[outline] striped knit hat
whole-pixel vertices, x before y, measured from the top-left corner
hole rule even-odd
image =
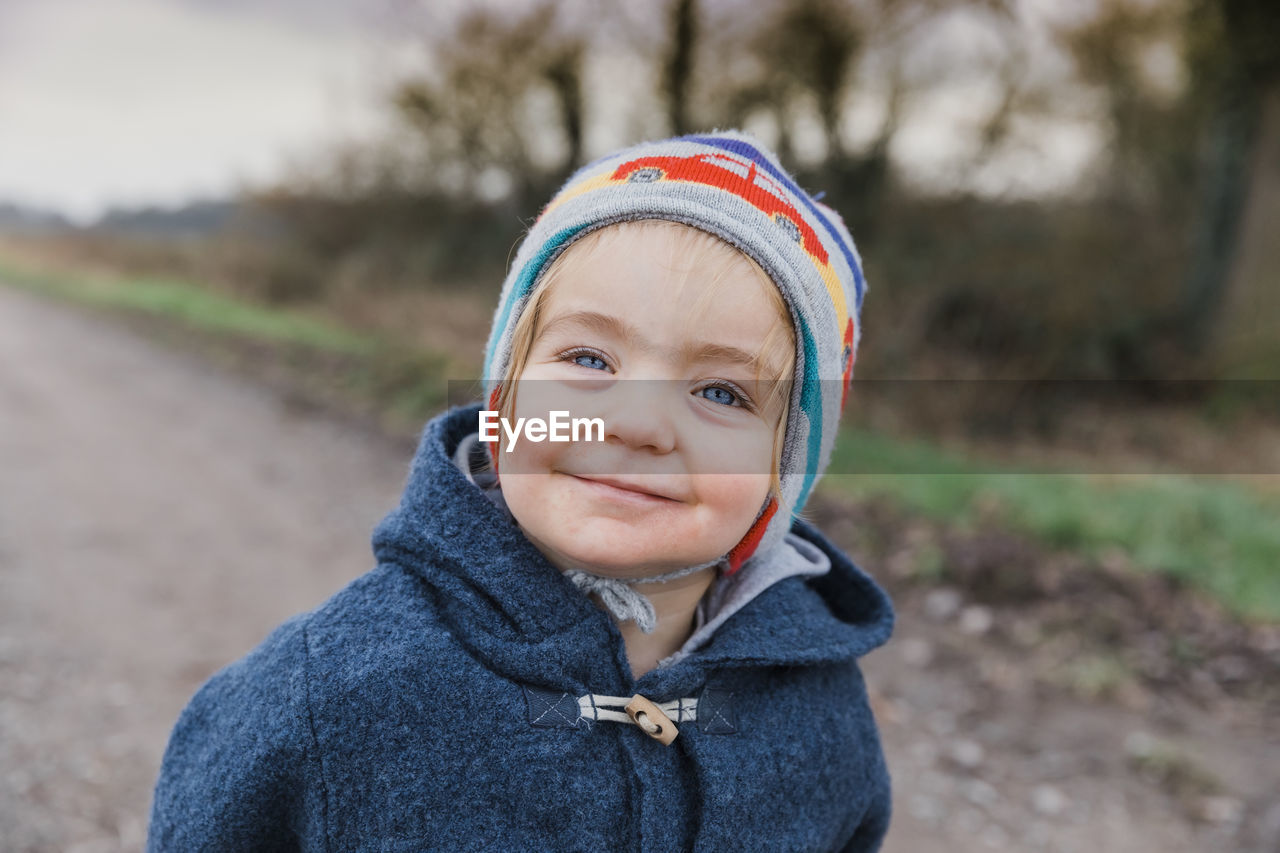
[[[659,219],[687,224],[721,238],[755,260],[778,287],[792,315],[796,342],[794,382],[779,471],[782,494],[770,497],[745,537],[727,556],[726,574],[736,573],[751,556],[763,556],[784,537],[828,463],[852,373],[860,331],[859,314],[866,287],[855,243],[838,215],[801,189],[779,164],[775,156],[751,136],[730,131],[644,143],[599,159],[576,172],[543,210],[523,242],[503,287],[488,343],[484,368],[491,400],[510,360],[514,325],[552,262],[575,240],[596,229],[623,221]]]

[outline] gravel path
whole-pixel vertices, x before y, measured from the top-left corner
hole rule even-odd
[[[280,621],[319,602],[373,564],[368,542],[372,526],[397,500],[412,447],[346,421],[291,407],[261,384],[228,374],[190,355],[166,349],[102,318],[0,286],[0,852],[137,850],[144,840],[150,792],[170,728],[190,694],[212,672],[248,651]],[[1280,811],[1267,808],[1280,784],[1276,735],[1248,714],[1227,720],[1187,708],[1156,718],[1147,710],[1042,696],[1022,677],[1028,667],[985,642],[972,608],[902,601],[896,641],[869,657],[866,667],[895,782],[895,817],[886,852],[1045,851],[1188,853],[1198,850],[1280,851]],[[1169,791],[1133,773],[1133,752],[1170,739],[1223,783],[1204,796]]]
[[[409,450],[347,425],[293,413],[268,391],[156,346],[100,319],[0,287],[0,709],[0,850],[136,850],[143,840],[151,790],[169,730],[192,691],[215,670],[245,653],[287,616],[317,604],[373,564],[368,539],[373,525],[398,500]]]

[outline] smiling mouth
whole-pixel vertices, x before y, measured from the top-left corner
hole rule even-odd
[[[677,503],[681,502],[678,498],[659,492],[652,491],[640,485],[610,478],[604,478],[586,477],[568,474],[574,479],[591,487],[603,496],[626,500],[646,502]]]

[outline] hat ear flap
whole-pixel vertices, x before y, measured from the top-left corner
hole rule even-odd
[[[498,409],[498,405],[502,382],[498,380],[494,385],[489,395],[489,409],[492,411]],[[496,475],[498,472],[498,441],[488,443],[487,449],[490,457],[492,469]]]
[[[742,539],[727,555],[728,568],[725,574],[730,576],[736,573],[741,567],[755,552],[758,547],[771,520],[778,510],[778,503],[776,498],[771,496],[768,502]]]

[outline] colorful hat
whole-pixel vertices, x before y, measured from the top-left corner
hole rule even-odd
[[[624,221],[658,219],[687,224],[717,236],[752,258],[777,285],[792,315],[796,342],[794,381],[780,467],[781,495],[771,496],[745,537],[727,556],[726,574],[736,573],[752,555],[764,555],[784,537],[828,463],[851,379],[860,332],[859,314],[866,287],[857,250],[840,216],[801,189],[766,148],[748,135],[733,131],[689,136],[638,145],[599,159],[576,172],[544,209],[523,242],[502,289],[487,348],[484,368],[491,396],[509,365],[513,327],[554,259],[573,242],[595,229]]]

